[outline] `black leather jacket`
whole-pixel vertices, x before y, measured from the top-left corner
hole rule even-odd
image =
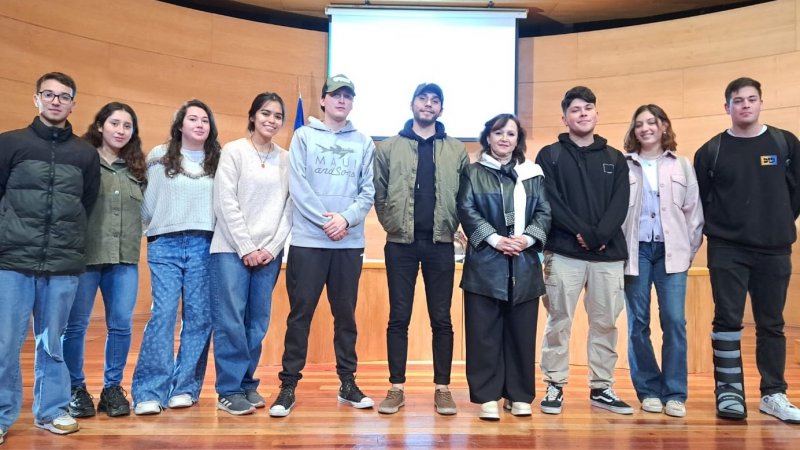
[[[528,160],[513,173],[492,166],[483,155],[481,161],[472,164],[462,173],[458,198],[458,215],[469,241],[460,287],[464,290],[515,304],[534,300],[545,293],[541,264],[537,252],[543,250],[551,220],[549,204],[546,197],[541,169]],[[534,244],[517,256],[507,256],[496,250],[486,240],[494,233],[504,237],[513,232],[515,220],[525,220],[524,234],[534,239]],[[516,183],[513,176],[521,177],[526,196],[525,217],[517,217],[514,210],[514,190]]]

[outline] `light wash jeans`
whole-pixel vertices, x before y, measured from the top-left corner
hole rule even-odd
[[[84,362],[85,348],[85,339],[98,289],[101,291],[104,303],[107,334],[105,346],[104,379],[103,388],[121,385],[131,343],[132,317],[137,298],[138,286],[138,266],[134,264],[107,264],[87,266],[86,272],[80,275],[76,297],[71,310],[67,327],[62,340],[65,361],[69,370],[72,388],[85,386]]]
[[[34,419],[39,422],[49,422],[66,413],[70,397],[70,383],[68,370],[63,358],[61,341],[78,284],[78,277],[74,275],[35,275],[9,270],[0,270],[0,428],[7,430],[18,418],[22,402],[22,378],[20,366],[20,355],[28,330],[31,315],[33,315],[35,350],[33,404],[32,408]]]
[[[272,295],[281,267],[282,251],[271,263],[253,268],[245,266],[237,253],[216,253],[211,255],[211,274],[214,354],[216,369],[216,392],[222,396],[244,392],[258,387],[260,380],[254,376],[262,352],[262,342],[267,332],[270,319]]]
[[[148,262],[151,273],[152,297],[151,317],[146,325],[136,367],[134,372],[131,391],[134,405],[144,401],[158,401],[162,407],[166,406],[170,397],[188,393],[196,403],[199,396],[205,375],[211,332],[211,319],[209,273],[209,265],[211,233],[199,231],[186,231],[159,236],[148,244]],[[182,322],[178,355],[174,357],[174,333],[178,307],[182,299]]]

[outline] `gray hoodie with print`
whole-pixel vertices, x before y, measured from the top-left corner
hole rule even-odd
[[[351,249],[365,247],[364,220],[374,201],[373,170],[373,157],[375,146],[371,138],[356,130],[349,121],[343,129],[332,131],[318,119],[311,117],[308,124],[296,130],[290,145],[289,155],[290,169],[289,189],[294,205],[291,245],[301,247]],[[327,212],[340,213],[349,223],[348,235],[340,241],[331,241],[321,228],[330,219],[322,215]]]

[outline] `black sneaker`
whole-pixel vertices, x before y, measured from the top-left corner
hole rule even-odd
[[[126,397],[127,393],[119,385],[106,388],[102,390],[99,403],[98,404],[98,410],[102,412],[106,412],[109,417],[113,417],[126,416],[130,414],[130,404]]]
[[[96,413],[93,398],[87,391],[85,386],[78,386],[80,387],[73,388],[71,392],[71,399],[68,408],[69,414],[73,417],[82,418],[95,416]]]
[[[634,411],[632,407],[618,398],[611,387],[605,388],[591,389],[590,396],[592,406],[594,406],[608,410],[618,414],[623,414],[628,415],[633,414]]]
[[[269,415],[273,417],[284,417],[289,415],[295,403],[295,385],[281,384],[280,391],[275,401],[269,409]]]
[[[340,403],[348,404],[358,409],[370,408],[374,406],[374,401],[363,393],[357,386],[354,380],[347,380],[342,382],[337,398]]]
[[[541,410],[543,413],[550,414],[560,414],[562,411],[563,395],[563,391],[562,387],[552,383],[548,383],[546,393],[540,404]]]

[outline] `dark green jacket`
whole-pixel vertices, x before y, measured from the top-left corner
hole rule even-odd
[[[417,141],[400,135],[396,135],[379,143],[375,152],[374,165],[375,207],[378,218],[387,234],[387,241],[398,243],[414,243],[414,187],[418,165],[417,156]],[[456,196],[458,191],[460,174],[468,164],[468,158],[464,145],[456,139],[445,136],[434,140],[435,180],[435,201],[433,231],[433,242],[453,242],[453,236],[458,227]]]
[[[89,217],[86,252],[86,265],[123,263],[135,264],[139,262],[142,233],[142,224],[141,209],[143,200],[142,185],[132,176],[123,159],[117,159],[113,164],[109,164],[101,158],[101,188],[97,202]]]
[[[48,127],[38,117],[26,128],[0,134],[0,269],[36,273],[61,274],[78,274],[85,269],[85,239],[88,215],[96,200],[100,183],[100,166],[98,153],[93,147],[73,134],[69,122],[64,128]]]

